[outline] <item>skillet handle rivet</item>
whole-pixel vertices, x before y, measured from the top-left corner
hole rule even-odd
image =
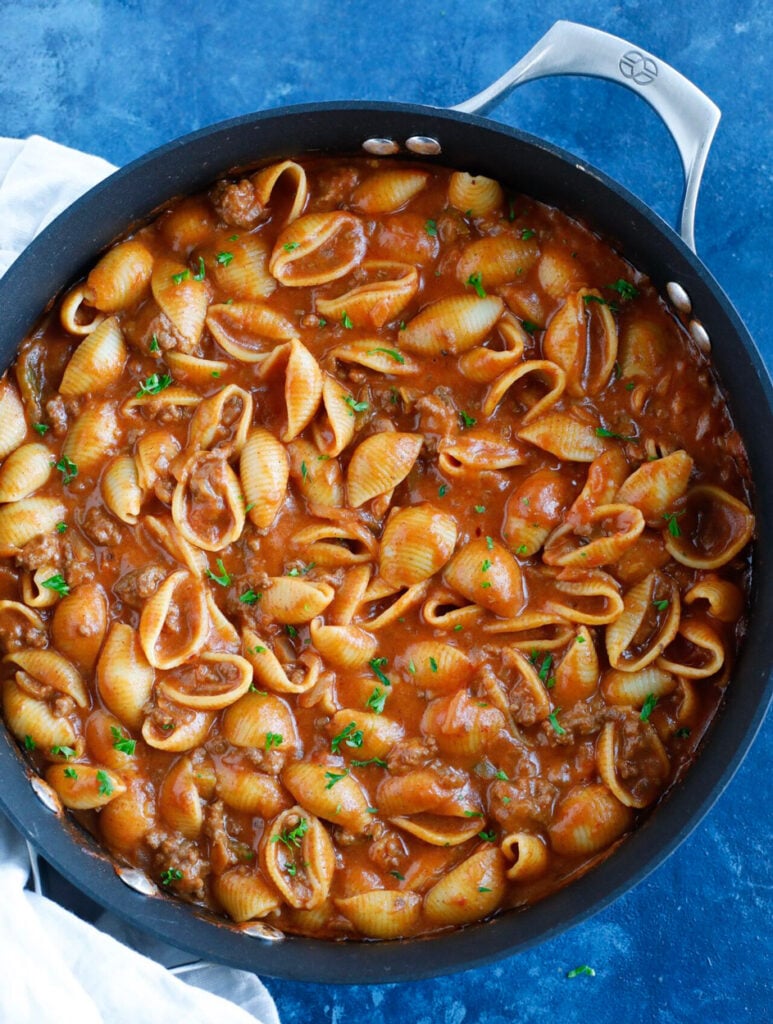
[[[687,314],[691,313],[692,305],[689,296],[683,287],[679,284],[675,282],[668,282],[666,285],[666,291],[673,306],[680,312]]]
[[[386,138],[369,138],[362,143],[362,147],[365,151],[374,155],[384,156],[387,155],[393,155],[399,152],[400,147],[398,143],[393,140]]]
[[[154,882],[148,877],[146,873],[139,869],[120,866],[115,868],[116,873],[119,878],[125,885],[141,895],[151,896],[158,895],[159,891]]]
[[[711,349],[711,342],[708,333],[703,325],[698,320],[692,319],[689,324],[689,332],[695,343],[701,352],[708,354]]]
[[[438,140],[434,138],[425,136],[412,136],[406,140],[405,144],[407,149],[414,153],[425,156],[438,155],[442,152],[442,148]]]
[[[32,775],[29,780],[31,787],[38,798],[45,807],[59,816],[63,815],[63,808],[60,800],[54,789],[46,782],[36,775]]]

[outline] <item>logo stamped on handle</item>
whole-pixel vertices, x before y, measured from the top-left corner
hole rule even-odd
[[[619,60],[619,69],[624,77],[630,79],[636,84],[642,86],[650,84],[658,75],[658,67],[655,61],[636,50],[629,50]]]

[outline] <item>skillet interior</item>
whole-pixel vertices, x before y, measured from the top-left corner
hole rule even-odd
[[[365,983],[415,979],[478,966],[543,941],[604,907],[661,863],[700,821],[732,777],[758,730],[771,696],[773,593],[773,535],[759,513],[773,500],[773,465],[767,457],[766,439],[773,430],[773,387],[754,344],[728,301],[706,269],[664,222],[622,187],[553,146],[481,118],[416,106],[349,103],[297,107],[232,120],[175,141],[124,168],[71,207],[40,236],[0,281],[0,369],[9,364],[18,345],[52,297],[91,267],[100,251],[171,198],[200,189],[233,168],[307,152],[359,152],[362,140],[375,136],[404,140],[413,135],[429,135],[441,141],[441,163],[485,174],[578,216],[613,242],[635,266],[648,273],[661,292],[668,280],[682,283],[713,342],[713,361],[726,389],[733,418],[745,440],[752,467],[758,530],[748,639],[739,657],[728,699],[704,741],[698,765],[670,791],[657,810],[608,860],[567,888],[522,912],[509,912],[490,922],[426,939],[397,942],[334,942],[294,937],[272,944],[239,934],[233,927],[171,899],[149,899],[128,889],[119,880],[106,856],[71,822],[64,825],[35,798],[15,744],[4,732],[0,744],[0,768],[4,782],[0,803],[17,826],[59,871],[88,895],[145,930],[202,956],[271,976],[303,981]]]

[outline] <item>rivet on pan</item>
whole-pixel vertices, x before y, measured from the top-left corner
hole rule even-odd
[[[704,353],[708,354],[711,349],[711,342],[708,333],[702,324],[698,320],[692,319],[689,324],[689,331],[698,348]]]
[[[412,136],[406,140],[405,144],[408,150],[414,153],[427,156],[434,155],[438,155],[442,152],[442,148],[438,140],[431,137],[421,136]]]
[[[40,801],[50,810],[59,816],[63,813],[63,808],[60,800],[58,796],[51,786],[34,774],[30,779],[30,784],[34,792]]]
[[[284,941],[285,936],[282,932],[275,928],[260,922],[253,922],[237,928],[240,932],[246,935],[270,942],[279,942]]]
[[[134,868],[115,867],[116,873],[123,883],[133,890],[143,895],[150,896],[157,895],[159,890],[149,877],[141,870]]]
[[[685,314],[689,314],[692,308],[691,301],[685,289],[679,284],[675,282],[667,282],[666,289],[669,299],[676,309]]]
[[[362,147],[365,151],[374,155],[392,155],[399,152],[399,144],[393,140],[385,138],[371,138],[366,140],[362,143]]]

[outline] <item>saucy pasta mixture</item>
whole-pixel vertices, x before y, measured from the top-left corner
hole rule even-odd
[[[381,160],[323,158],[280,162],[172,204],[148,226],[113,247],[24,341],[14,367],[0,382],[0,667],[5,721],[56,794],[120,861],[142,868],[162,889],[244,922],[261,919],[287,931],[332,937],[394,938],[465,924],[552,892],[612,850],[688,765],[729,680],[744,623],[752,523],[746,455],[708,361],[647,280],[589,230],[563,213],[464,172]]]

